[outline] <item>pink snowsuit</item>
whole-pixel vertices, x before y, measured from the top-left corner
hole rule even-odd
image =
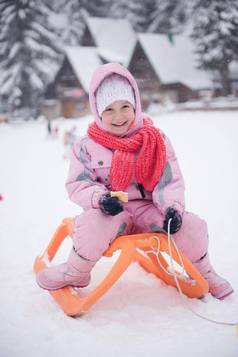
[[[87,136],[81,138],[74,144],[66,187],[71,200],[84,209],[83,213],[75,218],[74,248],[79,256],[91,261],[97,261],[115,238],[121,235],[133,233],[162,231],[163,222],[166,209],[171,206],[177,209],[182,216],[182,227],[173,237],[179,249],[193,262],[199,261],[208,251],[208,236],[206,222],[195,215],[184,210],[184,181],[174,151],[168,139],[163,133],[166,145],[166,165],[162,177],[151,193],[139,187],[134,177],[127,190],[129,201],[123,204],[124,211],[115,216],[109,216],[102,213],[99,207],[99,199],[102,194],[111,190],[109,173],[113,152],[109,149],[95,142]],[[147,116],[142,112],[137,84],[131,74],[123,67],[118,64],[111,63],[100,67],[92,79],[89,94],[91,109],[98,126],[103,129],[101,120],[96,109],[95,91],[103,80],[112,73],[116,73],[127,78],[135,92],[136,105],[135,112],[135,126],[127,132],[127,136],[142,126],[142,119]]]

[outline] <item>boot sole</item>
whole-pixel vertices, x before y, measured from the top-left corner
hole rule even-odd
[[[36,277],[36,281],[39,286],[43,289],[45,290],[49,290],[51,291],[61,289],[65,287],[69,287],[69,286],[77,288],[83,288],[89,285],[90,284],[81,285],[65,284],[61,284],[55,287],[47,287],[46,285],[42,284],[37,275]]]

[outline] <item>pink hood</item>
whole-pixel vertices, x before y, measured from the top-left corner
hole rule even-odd
[[[95,94],[97,89],[102,81],[108,76],[114,73],[120,75],[128,80],[132,87],[134,91],[136,104],[135,113],[135,125],[127,132],[126,136],[130,135],[133,132],[139,129],[142,125],[143,121],[143,117],[141,109],[141,104],[139,92],[137,84],[134,78],[131,74],[126,68],[121,65],[117,63],[109,63],[100,66],[94,73],[90,83],[89,94],[89,100],[91,108],[96,124],[103,130],[101,118],[99,117],[96,106],[96,101]]]

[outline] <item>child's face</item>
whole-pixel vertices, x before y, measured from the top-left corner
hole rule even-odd
[[[118,136],[120,136],[126,133],[129,129],[135,118],[135,114],[133,106],[130,102],[123,100],[118,100],[106,107],[102,114],[102,121],[104,129],[111,134]]]

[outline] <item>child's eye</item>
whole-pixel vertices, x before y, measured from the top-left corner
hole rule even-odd
[[[109,108],[105,109],[106,112],[108,112],[112,111],[112,108]]]
[[[129,108],[129,105],[123,105],[123,108]]]

